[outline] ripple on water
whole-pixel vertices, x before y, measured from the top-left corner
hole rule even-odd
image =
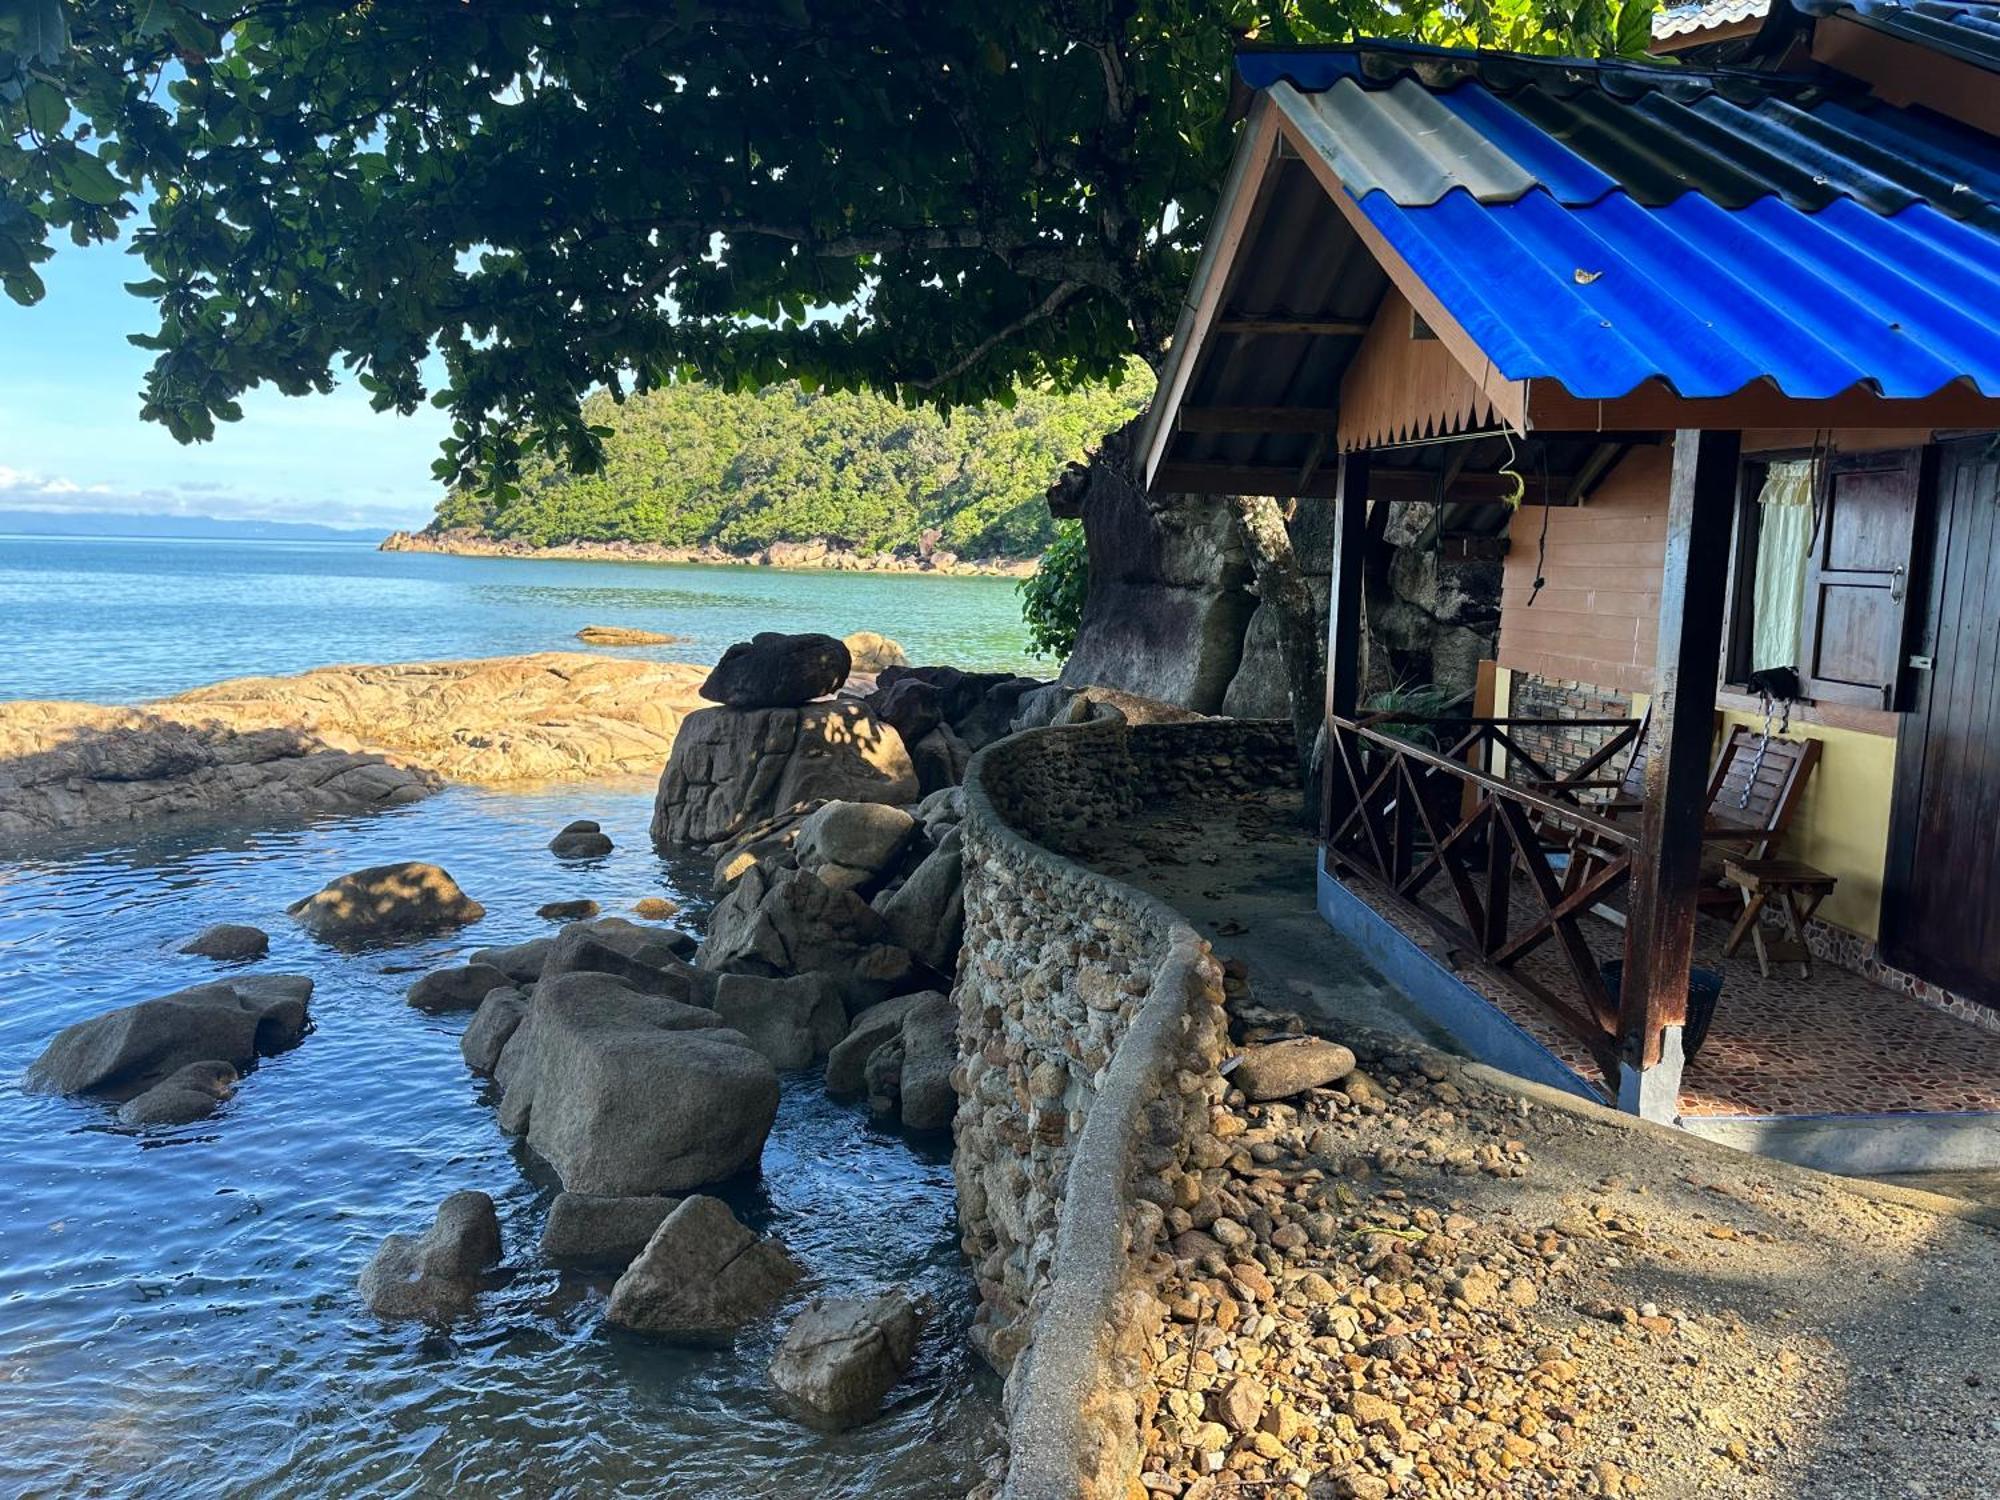
[[[486,1086],[466,1071],[456,1045],[464,1016],[424,1016],[402,1002],[412,975],[472,949],[552,931],[531,913],[546,900],[591,896],[613,914],[664,890],[696,921],[705,913],[706,864],[663,860],[645,842],[649,798],[629,788],[577,787],[523,795],[455,789],[405,810],[281,829],[173,833],[76,857],[0,865],[0,1357],[0,1491],[124,1495],[592,1495],[926,1497],[962,1494],[997,1445],[997,1389],[963,1345],[972,1291],[957,1250],[948,1157],[873,1130],[862,1113],[828,1100],[810,1075],[788,1079],[762,1174],[723,1193],[748,1223],[781,1235],[811,1273],[806,1288],[841,1292],[903,1282],[933,1295],[941,1309],[889,1414],[860,1431],[829,1437],[792,1424],[772,1406],[763,1374],[783,1319],[723,1351],[671,1351],[602,1326],[608,1282],[560,1276],[532,1262],[553,1179],[495,1127]],[[213,976],[218,966],[174,951],[190,934],[217,920],[252,921],[272,934],[267,970],[312,974],[316,1029],[297,1050],[263,1063],[212,1120],[142,1139],[116,1129],[105,1105],[22,1093],[19,1078],[53,1032],[73,1020]],[[384,1234],[422,1228],[443,1196],[468,1186],[495,1197],[514,1277],[447,1337],[369,1320],[355,1298],[354,1278]],[[347,870],[403,857],[441,862],[490,915],[457,935],[355,954],[316,945],[282,916],[285,905]],[[620,846],[607,859],[565,867],[542,849],[553,830],[575,816],[597,817]]]

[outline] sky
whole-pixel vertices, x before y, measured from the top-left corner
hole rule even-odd
[[[152,306],[122,289],[148,273],[119,243],[80,249],[64,240],[42,271],[48,295],[31,309],[0,296],[0,509],[107,511],[300,521],[387,529],[417,527],[428,521],[440,491],[428,470],[449,427],[449,415],[427,407],[412,418],[372,412],[363,393],[350,384],[327,396],[285,397],[267,387],[245,397],[243,421],[219,426],[213,442],[182,446],[156,424],[141,421],[139,390],[152,353],[127,343],[126,335],[155,328]]]

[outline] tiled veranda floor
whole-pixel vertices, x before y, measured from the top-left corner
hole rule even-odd
[[[1811,979],[1801,979],[1794,964],[1775,965],[1771,978],[1761,976],[1749,943],[1727,960],[1720,954],[1729,926],[1717,917],[1703,916],[1697,926],[1695,963],[1724,975],[1724,986],[1704,1048],[1684,1069],[1681,1112],[1689,1116],[1873,1114],[2000,1111],[2000,1036],[1826,962],[1815,961]],[[1459,975],[1580,1076],[1597,1084],[1602,1074],[1581,1042],[1529,997],[1472,969]],[[1552,942],[1521,963],[1519,970],[1557,993],[1573,992],[1574,980]],[[1623,930],[1592,915],[1579,924],[1600,961],[1622,956]],[[1517,912],[1535,910],[1535,899],[1523,886],[1515,896]],[[1406,929],[1411,925],[1396,912],[1384,912]],[[1366,897],[1365,883],[1352,887]]]

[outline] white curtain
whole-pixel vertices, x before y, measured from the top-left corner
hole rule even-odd
[[[1803,591],[1813,527],[1812,462],[1801,460],[1771,464],[1759,498],[1760,516],[1754,586],[1751,670],[1799,666]]]

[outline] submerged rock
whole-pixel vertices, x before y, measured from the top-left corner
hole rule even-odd
[[[649,921],[661,921],[669,919],[678,914],[680,910],[679,904],[669,899],[655,896],[641,898],[634,902],[632,909],[635,915]]]
[[[1283,1099],[1311,1088],[1327,1086],[1347,1076],[1357,1064],[1350,1048],[1318,1037],[1305,1036],[1249,1047],[1227,1077],[1232,1086],[1242,1090],[1246,1098],[1255,1102]]]
[[[819,633],[786,634],[761,631],[748,642],[737,642],[728,648],[699,690],[702,698],[734,708],[794,707],[831,693],[845,682],[853,666],[848,648],[841,640]]]
[[[773,1066],[741,1033],[721,1027],[715,1012],[640,992],[606,974],[574,973],[545,978],[538,987],[528,1016],[502,1053],[503,1128],[526,1129],[528,1144],[550,1162],[570,1191],[622,1196],[678,1192],[727,1178],[757,1162],[777,1110],[779,1087]]]
[[[470,956],[470,963],[489,965],[502,971],[516,985],[531,985],[539,978],[555,941],[554,937],[543,937],[512,945],[477,949]]]
[[[577,859],[601,857],[613,851],[614,843],[595,820],[579,819],[568,824],[555,835],[548,846],[549,850],[560,858]]]
[[[657,843],[708,847],[731,840],[758,824],[821,799],[906,804],[920,795],[916,773],[903,739],[860,702],[847,700],[759,710],[709,709],[690,715],[683,724],[657,791],[651,833]]]
[[[359,1276],[359,1290],[369,1309],[380,1318],[445,1322],[469,1312],[490,1268],[501,1259],[501,1239],[493,1200],[480,1191],[461,1191],[443,1201],[429,1230],[420,1238],[402,1234],[389,1235]]]
[[[738,1031],[779,1070],[802,1069],[829,1052],[844,1036],[849,1022],[840,989],[824,975],[808,973],[784,979],[726,973],[717,981],[714,1006],[719,1022]]]
[[[427,973],[410,986],[406,993],[406,1002],[414,1008],[434,1013],[477,1009],[491,991],[512,986],[510,978],[504,971],[484,963],[473,963]]]
[[[249,961],[266,957],[269,947],[269,935],[255,926],[218,922],[204,929],[179,949],[181,953],[225,961]]]
[[[530,998],[520,989],[510,986],[489,991],[482,1000],[476,1013],[461,1037],[461,1052],[468,1066],[477,1073],[493,1074],[504,1049],[527,1013]]]
[[[926,1312],[901,1288],[870,1298],[814,1299],[790,1325],[769,1368],[772,1381],[812,1424],[841,1430],[865,1423],[879,1414],[884,1397],[908,1369]]]
[[[662,1223],[613,1288],[607,1313],[608,1322],[675,1342],[706,1343],[729,1339],[742,1326],[768,1312],[801,1276],[801,1269],[776,1241],[761,1239],[739,1223],[720,1199],[699,1195],[686,1198]]]
[[[289,914],[316,937],[333,942],[396,938],[434,933],[481,919],[485,908],[467,896],[443,868],[422,862],[402,862],[371,867],[345,875],[288,908]]]
[[[565,922],[588,919],[597,916],[601,909],[598,902],[587,898],[548,902],[537,908],[536,915],[546,920]]]
[[[295,975],[241,975],[142,1001],[66,1027],[56,1035],[26,1075],[30,1089],[68,1093],[102,1091],[126,1097],[145,1091],[190,1064],[222,1060],[238,1068],[297,1044],[307,1029],[312,979]]]
[[[587,644],[609,646],[635,646],[679,643],[684,637],[627,626],[610,626],[593,624],[584,626],[576,632],[576,638]]]
[[[122,1106],[117,1116],[122,1124],[138,1127],[189,1123],[209,1116],[233,1094],[238,1077],[236,1069],[226,1062],[212,1060],[190,1063]]]
[[[552,1204],[540,1245],[541,1257],[551,1264],[573,1269],[624,1269],[642,1251],[660,1225],[682,1200],[663,1196],[614,1196],[564,1192]]]

